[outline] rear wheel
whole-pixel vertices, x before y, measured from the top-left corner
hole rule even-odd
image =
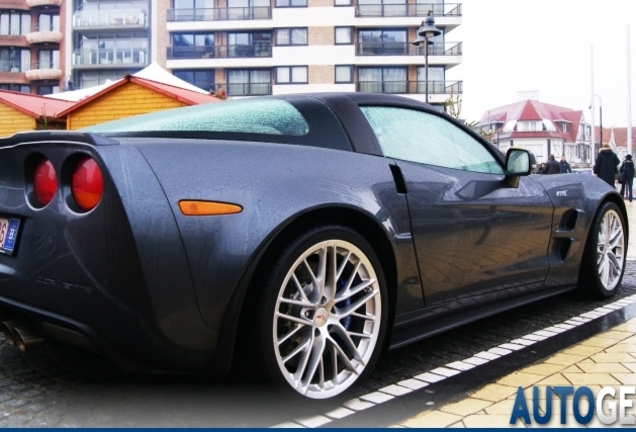
[[[623,277],[626,261],[627,241],[624,216],[621,210],[616,204],[609,202],[603,205],[598,212],[593,222],[581,267],[581,276],[579,280],[579,288],[591,296],[597,298],[609,298],[617,292]]]
[[[271,379],[285,388],[310,399],[327,399],[340,396],[354,389],[366,379],[378,358],[383,345],[388,311],[386,287],[382,270],[374,251],[360,235],[346,227],[326,226],[304,233],[280,253],[264,286],[262,308],[259,314],[262,363]]]

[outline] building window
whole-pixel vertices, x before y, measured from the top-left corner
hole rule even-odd
[[[173,46],[168,48],[168,59],[190,59],[213,58],[216,56],[214,45],[214,33],[175,33],[173,36]]]
[[[23,35],[31,32],[31,15],[28,13],[24,13],[9,11],[2,11],[0,14],[0,35]]]
[[[207,91],[213,92],[215,84],[215,73],[214,69],[198,69],[194,70],[174,70],[173,74],[177,77],[195,86]]]
[[[335,65],[335,83],[353,83],[353,66],[349,65]]]
[[[16,84],[0,84],[0,89],[2,90],[6,90],[24,93],[30,93],[30,86],[28,85]]]
[[[358,16],[373,17],[387,17],[394,16],[403,17],[407,16],[407,4],[406,0],[359,0],[357,14]],[[425,12],[423,16],[427,15]]]
[[[276,7],[306,7],[307,5],[307,0],[276,0]]]
[[[126,75],[131,75],[139,71],[137,69],[115,69],[117,70],[83,71],[78,73],[78,79],[73,81],[80,84],[78,88],[86,88],[107,83],[108,81],[113,82],[122,78]]]
[[[445,67],[428,67],[428,90],[429,94],[443,94],[447,93],[446,89],[445,74]],[[418,67],[417,72],[417,84],[418,88],[417,92],[421,94],[426,94],[426,67]]]
[[[240,33],[228,33],[228,57],[237,57],[241,58],[250,57],[271,57],[271,32],[242,32]]]
[[[407,67],[360,67],[358,70],[358,91],[363,92],[386,93],[407,93]]]
[[[358,46],[357,55],[408,55],[407,29],[391,29],[389,30],[360,30],[358,34]]]
[[[335,27],[335,45],[344,44],[353,44],[353,27]]]
[[[48,31],[59,32],[60,26],[59,19],[59,15],[55,14],[56,15],[44,14],[40,14],[38,20],[38,31]]]
[[[307,27],[303,28],[285,28],[277,29],[275,35],[276,45],[280,46],[301,45],[307,45]]]
[[[268,69],[264,70],[263,69],[257,70],[244,69],[240,70],[229,70],[227,75],[228,79],[228,86],[227,90],[228,96],[266,95],[271,94],[271,70]]]
[[[57,93],[60,91],[59,86],[53,85],[42,85],[37,87],[37,94],[40,95],[45,95]]]
[[[308,70],[307,66],[286,66],[282,67],[276,67],[276,84],[306,84],[308,81]]]
[[[148,64],[148,36],[144,33],[131,33],[103,34],[85,34],[81,35],[78,42],[80,47],[74,51],[73,65],[90,65],[99,64],[103,65],[112,64],[136,64],[142,66]]]
[[[352,0],[334,0],[334,6],[351,6],[352,4]]]
[[[40,50],[38,54],[38,69],[60,69],[60,55],[59,50]]]
[[[31,54],[29,49],[21,49],[9,47],[4,48],[0,48],[0,72],[25,72],[31,70]]]

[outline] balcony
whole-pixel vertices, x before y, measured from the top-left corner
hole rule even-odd
[[[356,84],[356,91],[361,92],[381,93],[404,94],[426,94],[426,88],[425,81],[358,81]],[[429,81],[428,86],[429,94],[463,94],[463,81]]]
[[[104,12],[86,11],[76,12],[73,16],[73,29],[78,30],[102,30],[106,29],[110,30],[117,29],[136,30],[148,28],[148,17],[145,11],[138,9],[129,9],[120,11]]]
[[[261,7],[241,7],[219,8],[195,9],[168,9],[167,22],[202,21],[214,21],[237,20],[252,20],[271,19],[271,8],[266,6]]]
[[[32,45],[47,44],[51,43],[58,44],[62,42],[63,38],[63,34],[58,31],[37,31],[26,34],[25,37],[28,43]]]
[[[125,49],[91,49],[75,50],[73,53],[73,66],[77,68],[94,69],[131,68],[144,67],[148,65],[148,56],[145,49],[129,48]]]
[[[266,82],[264,83],[239,83],[221,84],[217,84],[213,87],[215,92],[222,90],[226,91],[227,96],[249,96],[272,95],[272,86],[270,82]]]
[[[37,63],[31,65],[31,69],[25,72],[26,78],[29,81],[47,81],[51,80],[58,81],[62,78],[62,71],[60,68],[59,64],[54,63],[50,63],[38,65]]]
[[[26,0],[27,6],[32,9],[43,9],[58,8],[62,5],[62,0]]]
[[[426,53],[424,47],[419,46],[415,46],[410,43],[402,42],[363,42],[356,44],[356,56],[422,56]],[[458,56],[462,55],[462,42],[447,42],[445,43],[438,43],[429,46],[429,56]]]
[[[167,52],[167,58],[170,60],[193,59],[228,58],[245,58],[272,57],[272,48],[270,43],[261,43],[252,45],[227,45],[205,46],[178,46],[168,47]]]
[[[437,3],[433,4],[420,3],[416,4],[372,4],[356,5],[356,17],[426,17],[429,11],[433,11],[434,16],[457,17],[461,17],[462,13],[461,4],[450,3],[440,4]]]

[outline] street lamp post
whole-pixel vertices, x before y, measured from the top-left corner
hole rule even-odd
[[[603,144],[603,122],[602,103],[602,99],[598,94],[594,94],[594,97],[597,97],[599,100],[599,106],[600,128],[600,132],[599,145],[597,149],[596,144],[595,142],[595,154],[597,154],[600,148]],[[590,107],[590,109],[594,109],[594,101],[593,101]],[[594,130],[594,125],[592,125],[592,130]],[[594,132],[593,135],[594,137]]]
[[[418,46],[423,42],[425,47],[424,52],[425,50],[425,99],[426,103],[429,103],[428,74],[428,50],[429,44],[433,44],[435,42],[428,40],[433,37],[440,35],[441,31],[435,25],[435,21],[433,16],[433,12],[429,10],[426,18],[417,32],[418,36],[412,43],[413,45]]]

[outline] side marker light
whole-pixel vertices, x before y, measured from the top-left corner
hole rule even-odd
[[[199,216],[222,215],[233,214],[242,212],[242,207],[238,205],[226,203],[208,201],[190,200],[181,200],[179,203],[179,207],[182,213],[187,216]]]

